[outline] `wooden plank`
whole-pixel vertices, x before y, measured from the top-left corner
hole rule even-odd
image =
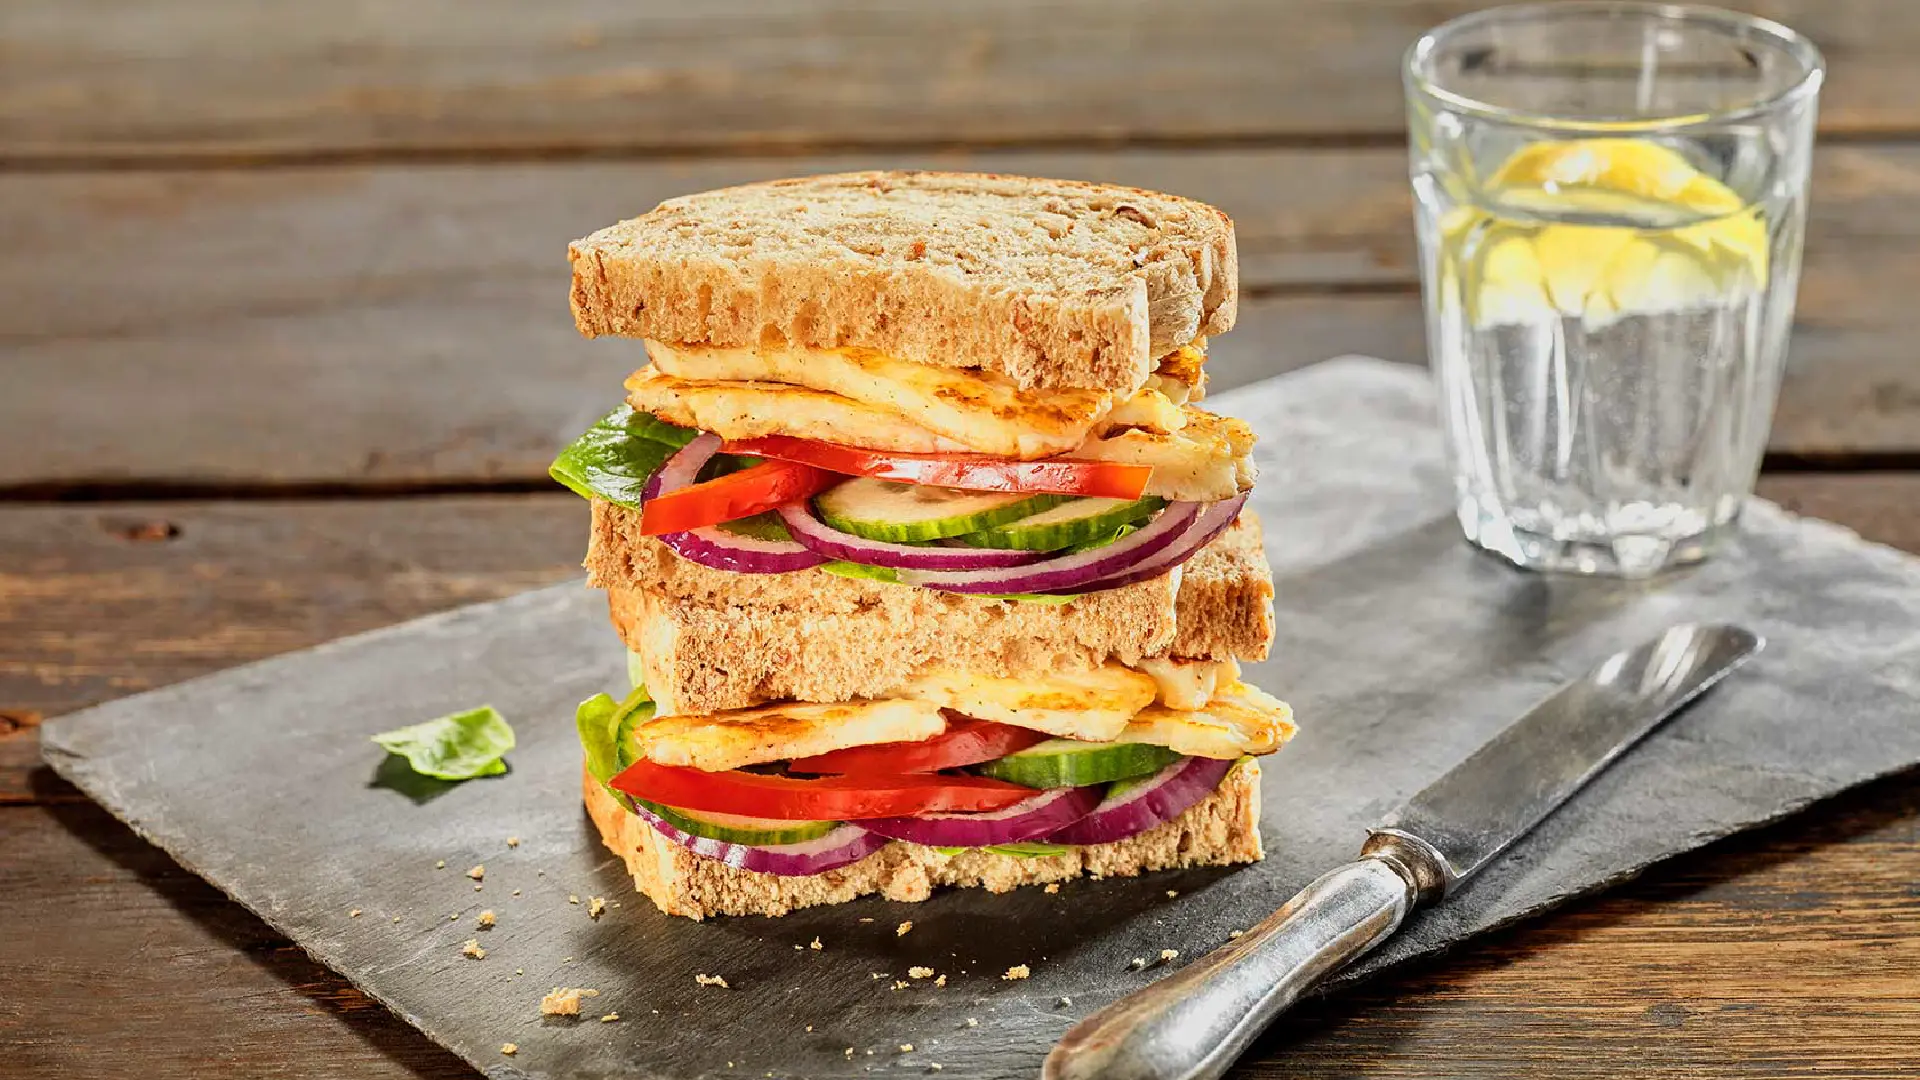
[[[62,805],[0,808],[0,909],[17,929],[0,936],[0,969],[7,972],[8,988],[0,1041],[7,1077],[137,1076],[160,1080],[263,1076],[368,1080],[478,1075],[211,887],[76,793],[76,800]]]
[[[1310,1004],[1259,1044],[1238,1077],[1426,1078],[1443,1062],[1448,1077],[1592,1080],[1677,1075],[1713,1080],[1911,1076],[1920,1064],[1920,1002],[1911,991],[1920,962],[1920,910],[1912,902],[1912,883],[1920,874],[1920,777],[1877,784],[1770,830],[1738,837],[1550,917],[1492,937],[1447,962],[1368,985],[1332,1001]],[[472,1077],[472,1073],[91,804],[0,808],[0,912],[33,932],[0,935],[0,969],[8,973],[9,1009],[0,1044],[16,1080],[133,1075],[155,1079],[272,1076],[309,1078]],[[645,1016],[630,1019],[629,1037],[645,1037]]]
[[[0,177],[0,337],[13,361],[0,402],[0,487],[98,482],[407,484],[539,479],[554,449],[612,401],[637,352],[632,343],[579,341],[564,304],[563,242],[674,193],[783,173],[879,164],[959,166],[1110,179],[1185,192],[1218,202],[1236,217],[1247,268],[1243,326],[1218,341],[1215,368],[1221,387],[1351,350],[1416,362],[1424,355],[1401,152],[1386,150],[1048,153],[498,167],[406,166]],[[1792,371],[1780,407],[1772,448],[1797,454],[1898,453],[1920,449],[1920,369],[1906,359],[1920,322],[1908,285],[1920,278],[1920,218],[1905,211],[1920,182],[1920,147],[1837,147],[1821,155]]]
[[[638,4],[612,0],[431,0],[265,10],[249,0],[206,0],[158,7],[133,0],[13,0],[6,9],[7,63],[0,70],[0,159],[60,162],[226,156],[283,157],[790,147],[1132,140],[1395,138],[1403,128],[1399,57],[1425,27],[1481,6],[1480,0],[1145,0],[1120,6],[1100,0],[984,0],[964,5],[816,0],[769,6],[746,0]],[[1920,22],[1905,0],[1753,0],[1747,6],[1805,30],[1836,58],[1820,119],[1829,133],[1920,130],[1920,78],[1909,61],[1920,42]]]

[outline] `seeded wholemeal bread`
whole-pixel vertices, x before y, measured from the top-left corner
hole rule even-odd
[[[950,855],[933,848],[898,841],[853,864],[814,876],[787,877],[739,869],[696,855],[667,839],[622,806],[591,775],[584,775],[584,803],[606,846],[623,860],[637,887],[665,913],[701,919],[711,915],[783,915],[797,908],[849,901],[874,892],[896,901],[924,901],[936,886],[981,886],[993,892],[1079,877],[1133,876],[1156,870],[1253,862],[1264,857],[1258,832],[1260,798],[1258,765],[1250,759],[1238,763],[1214,793],[1170,821],[1124,841],[1076,848],[1063,855],[1019,857],[972,850]]]
[[[1257,518],[1249,512],[1175,573],[1055,605],[993,600],[840,577],[817,571],[775,575],[742,575],[709,569],[680,559],[661,543],[638,534],[638,514],[617,506],[596,502],[588,559],[591,583],[607,589],[613,623],[629,648],[641,656],[647,685],[662,705],[677,712],[704,714],[780,700],[834,701],[882,696],[930,666],[952,667],[1005,676],[1085,669],[1111,658],[1127,663],[1159,654],[1196,659],[1264,659],[1273,635],[1272,588]]]
[[[1145,383],[1155,357],[1233,326],[1237,301],[1237,264],[1232,221],[1212,206],[1177,197],[1111,185],[982,174],[930,172],[864,172],[773,181],[685,196],[571,244],[572,300],[577,327],[587,336],[616,335],[700,345],[739,347],[789,344],[828,348],[859,345],[915,362],[998,371],[1024,387],[1079,387],[1130,392]]]

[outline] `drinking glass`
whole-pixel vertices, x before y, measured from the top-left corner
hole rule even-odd
[[[1460,523],[1468,540],[1527,568],[1640,577],[1703,558],[1732,526],[1757,473],[1777,393],[1799,271],[1810,155],[1823,60],[1811,42],[1777,23],[1713,8],[1617,2],[1554,2],[1493,8],[1448,22],[1420,38],[1405,57],[1411,161],[1430,358],[1442,401]]]

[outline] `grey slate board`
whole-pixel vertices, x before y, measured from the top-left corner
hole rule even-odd
[[[1445,907],[1421,916],[1349,979],[1441,949],[1920,759],[1920,562],[1756,500],[1747,511],[1742,543],[1702,569],[1643,585],[1524,575],[1467,549],[1455,535],[1425,377],[1397,366],[1347,358],[1220,396],[1216,406],[1250,420],[1263,437],[1257,505],[1267,524],[1280,610],[1275,658],[1250,676],[1296,705],[1303,733],[1266,767],[1267,861],[1254,867],[1069,884],[1058,893],[949,891],[920,906],[871,900],[787,916],[693,922],[661,916],[633,892],[579,810],[572,704],[623,682],[623,657],[598,595],[572,583],[447,613],[101,706],[45,726],[47,760],[117,815],[405,1018],[494,1077],[842,1077],[925,1072],[936,1061],[949,1078],[1033,1077],[1049,1044],[1076,1020],[1165,970],[1129,971],[1128,959],[1174,948],[1190,960],[1265,914],[1315,874],[1353,856],[1369,822],[1458,760],[1560,680],[1669,623],[1686,619],[1743,621],[1772,639],[1762,656],[1614,768]],[[485,701],[502,708],[520,734],[509,775],[426,791],[396,791],[368,734]],[[552,985],[598,988],[588,1012],[618,1011],[620,1022],[540,1020],[537,1000]],[[915,964],[948,974],[948,986],[890,989]],[[583,903],[593,895],[623,902],[595,922]],[[460,956],[470,936],[489,949],[484,961]],[[724,975],[731,989],[695,985],[696,973]],[[482,908],[498,912],[497,929],[473,929]],[[462,871],[486,864],[481,892]],[[1024,962],[1030,980],[999,978]]]

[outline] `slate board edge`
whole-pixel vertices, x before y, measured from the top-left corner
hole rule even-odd
[[[290,925],[282,924],[270,911],[252,904],[204,874],[183,852],[187,837],[155,831],[107,785],[97,783],[86,756],[71,751],[58,737],[66,728],[85,721],[89,714],[108,706],[131,706],[151,697],[181,692],[208,680],[233,680],[252,670],[291,658],[340,648],[363,639],[373,639],[436,624],[544,600],[562,590],[584,588],[584,577],[492,601],[472,604],[339,638],[302,650],[266,658],[91,707],[47,722],[41,729],[42,758],[55,773],[76,786],[145,841],[161,849],[180,866],[205,881],[371,999],[435,1043],[495,1080],[532,1080],[530,1074],[505,1061],[477,1061],[440,1037],[431,1023],[401,1008],[395,1001],[348,972],[346,963],[328,949],[303,943]],[[679,1080],[669,1075],[656,1073],[640,1080]]]

